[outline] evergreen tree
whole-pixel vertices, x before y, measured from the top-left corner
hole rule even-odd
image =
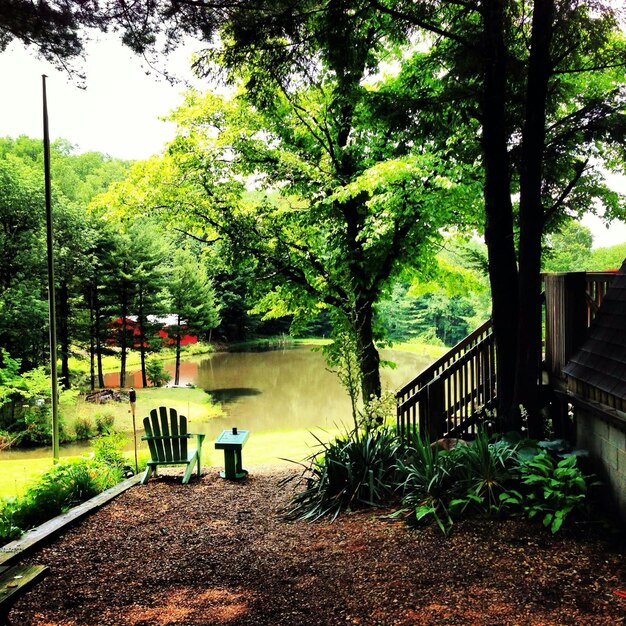
[[[189,332],[204,333],[216,327],[220,320],[215,291],[204,265],[196,259],[194,254],[184,249],[178,249],[175,254],[173,260],[173,265],[167,286],[171,299],[171,313],[176,316],[176,322],[173,329],[174,331],[176,354],[175,377],[174,384],[178,385],[180,378],[180,362],[181,340],[184,329]]]

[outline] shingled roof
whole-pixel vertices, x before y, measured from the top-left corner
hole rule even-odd
[[[582,346],[575,354],[563,370],[568,376],[618,398],[626,401],[626,259],[611,284]]]

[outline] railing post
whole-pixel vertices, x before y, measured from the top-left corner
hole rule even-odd
[[[435,441],[441,437],[443,433],[444,413],[445,413],[444,402],[444,381],[442,377],[438,376],[427,385],[427,404],[425,414],[425,429],[422,434],[427,437],[430,442]]]
[[[545,274],[546,315],[546,334],[545,357],[546,367],[550,374],[552,380],[563,378],[562,370],[565,366],[586,335],[587,327],[586,277],[584,272],[571,273]]]
[[[560,388],[564,385],[564,377],[562,371],[587,334],[588,323],[587,286],[587,275],[583,272],[561,274],[545,274],[545,304],[546,316],[545,367],[549,375],[550,386],[552,390]],[[572,435],[572,425],[569,418],[567,402],[554,395],[550,405],[550,412],[555,435],[559,437],[568,438]]]

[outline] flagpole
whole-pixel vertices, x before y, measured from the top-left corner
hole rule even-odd
[[[59,436],[58,403],[57,358],[55,289],[54,272],[53,239],[51,196],[50,161],[50,148],[46,85],[46,75],[42,75],[43,105],[43,131],[45,192],[47,243],[49,319],[51,389],[52,405],[52,449],[54,463],[59,461]]]

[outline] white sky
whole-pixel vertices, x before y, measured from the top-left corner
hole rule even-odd
[[[50,133],[51,139],[64,138],[77,146],[79,152],[95,151],[126,159],[143,159],[162,151],[166,142],[173,138],[175,126],[159,119],[180,103],[184,85],[172,85],[154,73],[148,75],[142,65],[140,59],[112,36],[101,37],[87,44],[87,59],[82,68],[87,77],[86,89],[79,89],[68,75],[57,70],[14,41],[0,57],[0,78],[3,92],[0,98],[0,136],[16,137],[23,134],[36,138],[42,136],[42,74],[46,74]],[[591,229],[594,236],[594,247],[610,246],[626,241],[626,224],[614,221],[607,229],[599,218],[589,215],[582,222]],[[193,46],[189,45],[170,56],[167,67],[182,79],[192,81],[197,88],[209,88],[191,77],[189,66]],[[615,181],[619,187],[626,188],[626,178]]]
[[[78,146],[79,151],[98,151],[115,157],[129,159],[143,159],[161,151],[174,132],[174,126],[159,119],[180,103],[184,85],[172,85],[155,74],[146,75],[139,58],[113,38],[88,43],[86,64],[82,68],[87,77],[85,89],[79,89],[68,75],[59,71],[15,42],[0,57],[0,74],[3,94],[0,100],[0,136],[16,137],[23,133],[31,137],[42,137],[42,73],[47,75],[47,91],[50,139],[63,138]],[[169,63],[182,78],[192,78],[188,68],[191,52],[189,48],[173,54]]]

